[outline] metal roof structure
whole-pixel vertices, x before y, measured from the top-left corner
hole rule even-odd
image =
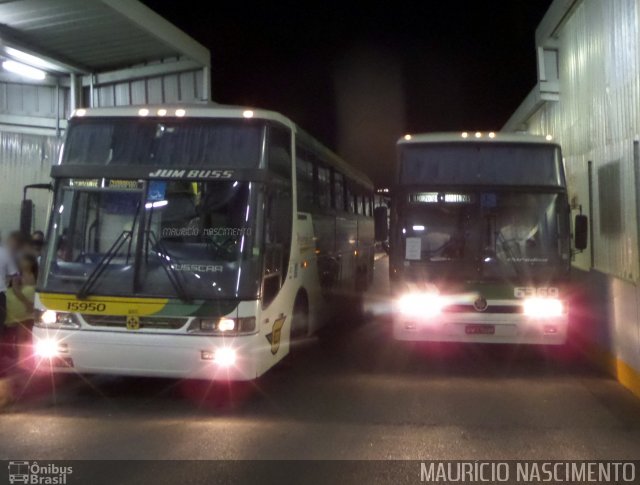
[[[210,53],[206,48],[137,0],[0,0],[0,131],[60,136],[66,125],[66,119],[73,110],[82,107],[138,105],[154,103],[196,103],[210,101]]]
[[[502,131],[526,131],[526,120],[546,103],[558,101],[560,97],[558,75],[558,33],[566,21],[580,4],[582,0],[554,0],[538,26],[535,34],[538,71],[538,82],[517,108],[502,128]]]
[[[67,119],[73,111],[82,108],[102,108],[174,103],[186,107],[208,102],[211,98],[210,85],[211,64],[209,50],[137,0],[0,0],[0,180],[11,180],[11,184],[5,184],[0,202],[0,228],[17,228],[23,186],[47,181],[67,126]],[[35,222],[42,228],[47,216],[48,194],[36,192],[32,195],[35,203]]]
[[[56,72],[90,73],[115,69],[169,57],[184,57],[210,68],[210,54],[206,48],[150,9],[137,1],[125,0],[0,0],[0,42],[2,55],[29,64],[23,53],[35,56],[45,61],[36,67]]]

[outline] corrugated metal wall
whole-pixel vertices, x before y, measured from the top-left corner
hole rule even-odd
[[[0,195],[0,231],[3,236],[19,227],[19,210],[22,197],[22,188],[28,184],[48,182],[51,163],[57,156],[59,141],[54,137],[23,134],[16,134],[0,132],[0,182],[1,186]],[[44,229],[46,221],[49,198],[48,191],[37,190],[29,193],[29,197],[33,199],[35,204],[35,229]]]
[[[57,151],[60,141],[54,136],[41,136],[33,134],[16,133],[17,129],[5,124],[0,126],[0,232],[4,234],[18,228],[20,204],[23,186],[27,184],[49,182],[50,165],[57,159]],[[94,87],[93,106],[107,106],[161,103],[192,103],[203,98],[202,71],[196,70],[100,85]],[[0,115],[23,116],[51,120],[51,126],[55,126],[56,112],[63,120],[69,116],[69,88],[7,82],[0,82]],[[33,191],[36,207],[36,226],[43,229],[48,196],[41,191]],[[90,87],[84,87],[85,105],[90,101]],[[179,59],[169,59],[162,62],[171,62]],[[57,93],[59,106],[55,106]]]
[[[180,102],[191,103],[203,99],[202,70],[176,73],[97,86],[94,91],[93,105],[103,107],[130,105],[172,103]],[[85,99],[89,100],[89,87],[85,87]],[[169,63],[180,59],[164,59],[162,63]],[[145,64],[148,65],[158,64],[161,62]]]
[[[69,103],[68,97],[69,93],[69,89],[60,89],[59,100],[59,107],[56,107],[56,86],[50,86],[14,83],[10,82],[0,82],[0,113],[13,115],[45,117],[55,119],[57,110],[62,118],[66,118],[68,115],[67,111]]]
[[[563,147],[570,191],[587,214],[589,206],[587,164],[593,161],[593,209],[595,269],[627,280],[638,281],[640,274],[636,221],[633,155],[633,142],[640,132],[640,61],[639,2],[635,0],[583,0],[560,31],[559,72],[561,90],[559,102],[548,103],[530,119],[529,128],[533,133],[554,135]],[[576,265],[586,269],[591,265],[589,252],[577,256]]]

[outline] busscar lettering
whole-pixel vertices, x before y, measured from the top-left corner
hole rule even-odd
[[[205,273],[206,272],[223,272],[223,266],[217,265],[190,264],[175,264],[173,267],[176,271]]]
[[[234,173],[233,170],[190,170],[164,169],[160,169],[149,173],[149,178],[176,178],[199,179],[231,179]]]

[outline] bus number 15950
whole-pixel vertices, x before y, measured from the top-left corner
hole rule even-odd
[[[78,312],[104,312],[106,309],[106,304],[102,303],[88,302],[81,302],[73,301],[67,303],[67,309],[71,311]]]

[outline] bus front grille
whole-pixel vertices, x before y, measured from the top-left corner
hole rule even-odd
[[[187,322],[189,318],[181,317],[153,317],[143,316],[139,318],[139,329],[155,329],[176,330],[182,328]],[[82,317],[87,324],[94,327],[127,328],[127,316],[102,315],[86,314],[82,314]]]
[[[444,307],[442,311],[446,313],[485,313],[494,314],[498,313],[503,314],[512,314],[523,313],[523,309],[522,305],[493,305],[489,304],[484,310],[478,310],[472,305],[465,305],[459,304],[457,305],[452,305]]]

